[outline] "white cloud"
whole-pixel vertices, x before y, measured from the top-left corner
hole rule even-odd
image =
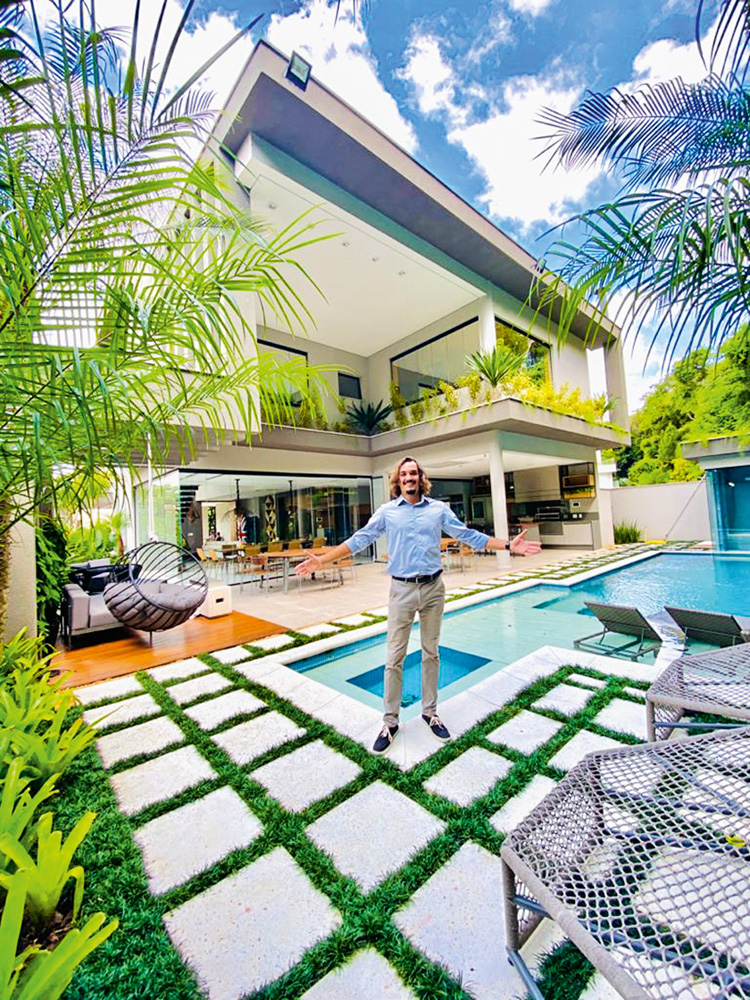
[[[695,42],[682,44],[670,39],[661,39],[648,45],[638,53],[633,62],[634,78],[627,86],[628,90],[646,82],[651,84],[681,77],[686,83],[697,82],[706,76],[706,70]]]
[[[464,121],[468,110],[459,103],[457,95],[457,79],[453,67],[444,59],[439,39],[431,34],[415,34],[406,52],[406,63],[399,76],[412,84],[418,108],[422,114],[429,116],[443,111],[451,122]]]
[[[491,52],[499,46],[509,44],[513,41],[512,30],[512,20],[502,11],[496,11],[492,16],[482,37],[477,39],[474,45],[465,56],[466,62],[470,65],[475,65],[479,63]]]
[[[509,0],[509,5],[512,10],[535,17],[541,13],[555,1],[553,0]]]
[[[413,127],[401,114],[395,100],[384,88],[378,76],[377,64],[370,52],[367,37],[360,23],[342,6],[338,19],[334,24],[335,9],[328,6],[325,0],[308,0],[307,4],[289,17],[273,16],[266,35],[269,42],[288,55],[295,49],[311,62],[313,75],[410,153],[416,150],[417,138]]]

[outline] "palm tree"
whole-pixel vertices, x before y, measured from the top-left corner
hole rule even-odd
[[[137,65],[138,4],[124,65],[120,57],[121,32],[99,30],[84,6],[60,0],[0,0],[0,489],[0,627],[5,610],[9,527],[43,507],[54,509],[60,490],[85,492],[98,473],[132,467],[149,449],[153,463],[190,459],[201,439],[220,439],[226,426],[248,436],[257,426],[261,405],[266,421],[288,417],[279,401],[290,386],[304,399],[316,398],[319,384],[302,364],[277,362],[256,353],[254,331],[245,316],[251,297],[290,323],[303,326],[311,319],[295,286],[307,277],[295,260],[298,251],[320,238],[307,218],[278,234],[268,233],[231,203],[209,164],[193,162],[188,148],[203,145],[212,120],[208,97],[194,86],[209,64],[176,90],[168,91],[169,72],[178,37],[153,39],[144,65]],[[43,21],[50,8],[55,22]]]
[[[702,54],[708,75],[698,84],[687,84],[679,79],[639,88],[635,93],[588,94],[569,116],[546,110],[541,120],[548,127],[546,155],[569,168],[597,162],[624,173],[624,188],[615,200],[575,217],[587,232],[580,246],[561,240],[552,247],[557,273],[545,272],[537,289],[543,301],[556,301],[561,309],[560,324],[563,335],[583,301],[592,300],[601,308],[623,300],[617,317],[629,333],[653,323],[651,348],[658,338],[665,337],[665,363],[702,345],[713,349],[750,319],[750,91],[746,84],[750,38],[750,9],[744,0],[723,0],[710,50]],[[697,22],[698,45],[704,11],[700,0]]]

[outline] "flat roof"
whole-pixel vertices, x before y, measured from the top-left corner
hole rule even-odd
[[[304,92],[285,78],[288,58],[264,41],[258,41],[214,130],[214,138],[235,157],[249,135],[256,135],[484,279],[525,303],[537,276],[535,258],[344,101],[311,76]],[[593,308],[582,308],[571,327],[573,333],[593,345],[592,322],[599,326],[605,338],[619,335],[618,327]],[[553,304],[550,316],[554,320],[559,312]]]

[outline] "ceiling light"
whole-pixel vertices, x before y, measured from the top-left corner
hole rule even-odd
[[[311,71],[311,64],[296,52],[292,52],[286,71],[286,78],[304,91],[307,86]]]
[[[398,273],[399,276],[404,276],[406,275],[406,271],[404,270],[399,270]]]
[[[277,203],[273,202],[269,202],[267,207],[271,210],[276,210],[278,207]]]
[[[377,262],[379,261],[379,257],[378,256],[374,256],[371,258],[372,262]]]
[[[350,246],[350,242],[346,240],[345,240],[340,244],[344,247],[348,247]]]

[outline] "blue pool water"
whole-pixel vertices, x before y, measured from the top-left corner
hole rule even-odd
[[[657,615],[665,604],[750,616],[750,557],[687,554],[663,554],[572,586],[544,584],[445,615],[441,636],[441,698],[449,697],[546,644],[572,649],[574,640],[597,630],[597,623],[585,606],[585,600],[636,606],[649,616]],[[289,665],[295,669],[377,708],[381,708],[386,639],[382,634]],[[405,675],[403,719],[418,713],[420,693],[420,658],[418,628],[415,624],[409,644]]]

